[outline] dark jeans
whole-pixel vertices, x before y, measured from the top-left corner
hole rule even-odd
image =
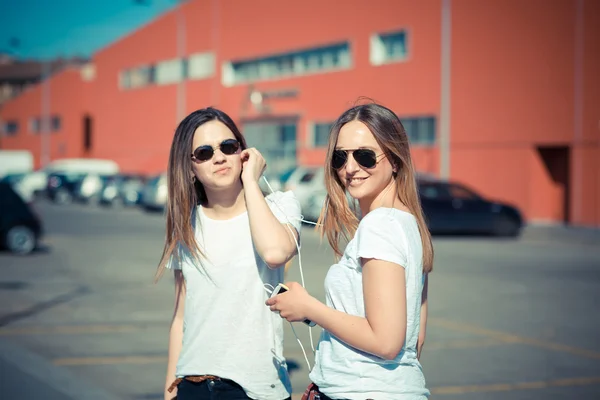
[[[206,380],[199,383],[192,382],[184,379],[177,385],[177,400],[245,400],[250,399],[246,394],[242,387],[233,381],[225,379],[219,380]]]
[[[177,400],[245,400],[250,399],[240,385],[230,380],[207,380],[197,383],[183,379],[178,385],[177,390]]]

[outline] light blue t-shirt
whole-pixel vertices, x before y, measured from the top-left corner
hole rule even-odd
[[[365,317],[365,307],[363,293],[361,258],[373,258],[394,263],[405,269],[407,310],[406,342],[395,360],[386,360],[354,348],[341,341],[324,329],[317,350],[314,367],[309,377],[324,394],[334,399],[347,399],[351,400],[380,399],[416,400],[425,399],[429,396],[421,366],[417,358],[417,341],[419,336],[421,296],[423,287],[422,244],[417,222],[413,215],[393,208],[378,208],[367,214],[361,221],[354,237],[347,246],[343,255],[339,262],[331,267],[325,279],[326,302],[328,306],[351,315]]]

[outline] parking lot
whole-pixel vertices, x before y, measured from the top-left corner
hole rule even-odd
[[[527,228],[519,240],[452,236],[434,238],[436,259],[430,281],[430,316],[422,363],[432,398],[449,399],[547,399],[600,398],[600,275],[600,234],[596,231],[535,227]],[[46,233],[42,248],[31,256],[19,257],[4,253],[0,254],[0,342],[28,350],[92,386],[101,388],[121,399],[161,399],[165,373],[169,322],[173,304],[172,280],[168,275],[154,285],[153,276],[162,248],[164,233],[162,214],[146,213],[138,209],[107,209],[80,205],[60,206],[42,202],[35,204],[45,223]],[[310,227],[302,232],[302,258],[307,289],[319,298],[324,299],[323,280],[334,255]],[[307,369],[299,346],[286,322],[286,356],[289,362],[294,392],[299,395],[308,384]],[[301,324],[296,329],[305,347],[309,350],[308,328]],[[297,257],[288,274],[290,280],[299,280]],[[316,343],[319,329],[314,327],[313,334]]]

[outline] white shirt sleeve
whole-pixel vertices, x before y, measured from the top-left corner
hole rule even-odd
[[[361,223],[357,231],[357,258],[376,259],[394,263],[406,269],[408,260],[406,242],[401,222],[388,214],[382,212],[366,216]]]
[[[276,218],[283,224],[290,224],[295,228],[298,234],[300,234],[301,228],[301,206],[295,195],[292,191],[282,192],[278,191],[269,195],[265,198],[271,210]]]

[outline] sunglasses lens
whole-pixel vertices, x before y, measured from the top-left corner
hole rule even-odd
[[[342,168],[345,164],[347,160],[347,154],[345,151],[341,150],[337,150],[335,151],[334,151],[331,164],[334,169],[338,169]]]
[[[365,149],[360,149],[353,152],[353,156],[356,161],[361,167],[370,169],[374,167],[377,161],[375,152],[371,150]]]
[[[212,158],[214,152],[212,148],[208,146],[201,146],[194,151],[194,157],[199,161],[206,161]]]
[[[231,139],[232,140],[227,140],[222,142],[220,146],[221,151],[225,154],[228,155],[232,155],[236,153],[239,150],[240,146],[238,141]]]

